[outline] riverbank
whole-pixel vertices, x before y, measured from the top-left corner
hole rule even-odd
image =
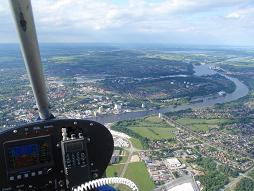
[[[104,115],[88,118],[92,120],[105,124],[106,123],[110,123],[118,121],[137,119],[145,117],[151,115],[156,115],[160,113],[164,114],[163,113],[179,111],[188,109],[192,109],[212,106],[216,104],[229,102],[234,101],[245,96],[249,93],[249,90],[247,86],[242,82],[236,78],[230,77],[226,75],[222,74],[220,75],[222,75],[233,82],[235,85],[236,89],[231,93],[224,96],[216,97],[211,99],[211,96],[205,96],[203,97],[201,102],[184,104],[176,107],[172,106],[165,108],[150,110],[132,112],[116,114]],[[208,65],[201,65],[199,66],[195,66],[195,75],[209,75],[216,74],[217,72],[211,69],[210,69]]]

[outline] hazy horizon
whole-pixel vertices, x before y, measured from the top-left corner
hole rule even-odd
[[[217,49],[227,48],[231,49],[238,48],[254,48],[254,44],[252,45],[238,45],[218,44],[191,44],[171,43],[155,43],[157,42],[149,43],[144,43],[146,42],[139,43],[131,42],[133,43],[123,42],[114,42],[116,43],[110,42],[40,42],[39,40],[39,46],[48,45],[68,45],[87,46],[116,46],[122,47],[126,46],[132,48],[139,47],[143,47],[148,48],[149,46],[153,46],[150,48],[157,48],[155,47],[161,48],[165,47],[166,48],[195,48],[200,49],[219,48]],[[11,45],[20,46],[19,42],[18,41],[16,42],[0,42],[0,46],[7,45]]]

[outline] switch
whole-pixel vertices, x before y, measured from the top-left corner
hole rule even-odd
[[[14,181],[15,177],[14,179],[14,176],[10,176],[9,179],[10,181]]]

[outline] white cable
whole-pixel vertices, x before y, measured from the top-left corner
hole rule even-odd
[[[98,188],[98,187],[110,184],[123,184],[127,186],[133,190],[134,191],[138,191],[138,187],[136,186],[134,182],[125,178],[116,177],[113,177],[109,178],[103,178],[90,181],[84,184],[82,184],[76,188],[71,189],[74,191],[89,191],[91,189]]]

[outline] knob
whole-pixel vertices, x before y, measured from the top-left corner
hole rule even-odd
[[[62,180],[61,179],[58,183],[61,188],[64,187],[64,181]]]
[[[66,128],[62,128],[61,131],[62,129],[62,139],[63,141],[67,140],[67,132]]]
[[[76,138],[75,134],[71,134],[71,138],[72,140]]]

